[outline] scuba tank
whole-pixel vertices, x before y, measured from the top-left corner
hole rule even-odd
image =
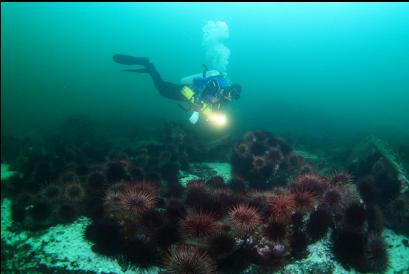
[[[195,79],[196,80],[204,80],[205,78],[217,76],[221,75],[221,73],[219,71],[215,70],[209,70],[211,71],[207,71],[204,73],[199,73],[188,76],[181,78],[180,83],[184,85],[190,86],[193,85]]]
[[[214,92],[210,92],[211,94],[215,94],[221,89],[231,85],[229,78],[228,80],[227,74],[224,74],[216,70],[210,70],[203,64],[204,70],[202,73],[198,73],[182,78],[180,82],[183,85],[191,87],[200,98],[203,92],[206,88],[210,88],[213,85]]]

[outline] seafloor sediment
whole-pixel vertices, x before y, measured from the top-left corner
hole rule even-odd
[[[11,200],[3,199],[1,207],[2,272],[3,273],[133,273],[160,273],[160,268],[139,269],[132,266],[121,264],[116,260],[94,253],[89,242],[83,238],[85,230],[91,221],[85,217],[81,217],[72,223],[64,225],[60,224],[41,232],[13,231],[11,215]],[[277,273],[287,274],[292,273],[360,273],[350,269],[345,269],[334,259],[330,250],[330,243],[329,234],[324,238],[308,246],[308,255],[304,258],[287,265]],[[388,247],[390,258],[389,266],[386,273],[395,274],[409,273],[409,238],[395,233],[389,229],[385,229],[383,235]],[[203,163],[195,165],[192,170],[204,169],[208,174],[219,175],[227,180],[230,174],[230,165],[226,163]],[[182,173],[181,184],[198,177],[196,174]],[[244,273],[252,273],[251,267]]]

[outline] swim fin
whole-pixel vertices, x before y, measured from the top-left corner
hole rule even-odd
[[[127,65],[146,65],[149,63],[149,59],[144,57],[135,57],[127,55],[119,54],[114,54],[113,57],[113,61],[120,64]]]
[[[122,71],[133,72],[144,73],[148,73],[149,71],[147,69],[143,68],[144,69],[125,69]]]

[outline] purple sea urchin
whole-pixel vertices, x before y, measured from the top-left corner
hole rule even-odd
[[[214,258],[217,259],[221,259],[226,257],[231,254],[234,250],[234,249],[236,242],[235,240],[230,234],[221,232],[223,233],[218,233],[211,237],[209,239],[207,243],[208,249],[209,254]]]
[[[287,224],[279,222],[274,221],[270,221],[264,229],[264,234],[269,240],[274,241],[282,241],[286,239],[288,232]]]
[[[307,230],[309,234],[313,240],[316,240],[324,236],[327,232],[332,221],[332,219],[330,211],[325,206],[323,207],[318,207],[315,211],[310,214],[309,219],[307,223]]]
[[[52,184],[48,185],[42,190],[41,195],[43,198],[52,203],[57,201],[62,197],[63,191],[61,187],[59,185],[55,184]]]
[[[64,188],[64,198],[69,202],[77,203],[82,201],[84,200],[86,196],[86,192],[83,186],[79,183],[69,183],[71,184],[67,184]]]
[[[183,227],[186,234],[193,237],[203,238],[213,234],[216,230],[216,225],[214,217],[211,214],[207,213],[203,213],[199,212],[201,213],[194,213],[186,216],[186,217],[183,223]]]
[[[252,166],[254,170],[259,171],[265,168],[268,164],[266,158],[262,156],[254,156],[252,162]]]
[[[248,145],[249,144],[243,143],[239,143],[235,148],[235,153],[241,158],[246,158],[250,156],[250,149]]]
[[[362,228],[367,218],[367,213],[365,208],[363,204],[355,203],[353,203],[346,208],[344,219],[345,219],[345,224],[349,226],[351,228],[358,229]]]
[[[389,265],[389,254],[387,248],[387,246],[383,239],[379,236],[375,235],[370,235],[368,240],[367,257],[368,267],[371,272],[382,273],[386,270]]]
[[[336,171],[329,175],[328,177],[328,181],[331,185],[346,184],[352,183],[352,175],[346,172],[342,172]]]
[[[176,249],[170,252],[165,259],[164,266],[166,273],[179,274],[208,274],[216,272],[216,266],[214,262],[208,255],[206,252],[202,251],[195,247],[186,245],[176,246]]]

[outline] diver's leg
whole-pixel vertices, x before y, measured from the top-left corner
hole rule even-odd
[[[181,92],[183,85],[180,85],[169,82],[163,81],[159,82],[154,80],[154,84],[161,96],[166,97],[166,98],[178,101],[184,101],[186,100],[183,96]]]
[[[127,55],[119,54],[114,54],[113,57],[114,62],[125,65],[146,65],[148,62],[149,64],[149,59],[144,57],[136,57]]]
[[[153,64],[149,62],[145,67],[147,71],[150,75],[153,81],[155,86],[159,92],[161,96],[174,100],[183,101],[184,99],[183,95],[181,94],[181,90],[183,86],[169,82],[163,80],[160,75],[156,68]]]
[[[113,60],[118,63],[126,65],[142,65],[144,68],[136,69],[127,69],[124,71],[143,73],[149,73],[153,81],[156,88],[159,92],[161,96],[174,100],[181,101],[185,100],[182,94],[181,95],[181,90],[183,86],[169,82],[164,81],[161,77],[155,66],[150,62],[148,58],[128,56],[128,55],[115,54],[113,57]]]

